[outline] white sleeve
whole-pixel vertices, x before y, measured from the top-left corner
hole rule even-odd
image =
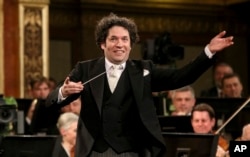
[[[58,103],[59,103],[66,99],[68,97],[63,97],[62,93],[61,89],[62,91],[62,87],[60,87],[58,94]]]
[[[206,55],[209,56],[207,57],[211,59],[212,58],[214,54],[209,50],[208,45],[207,45],[204,50]]]

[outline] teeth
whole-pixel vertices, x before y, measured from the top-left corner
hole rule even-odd
[[[124,52],[120,51],[116,51],[115,53],[119,53],[122,54]]]

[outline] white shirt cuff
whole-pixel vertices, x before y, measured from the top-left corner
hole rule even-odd
[[[206,55],[209,56],[207,57],[211,59],[212,58],[214,54],[209,50],[208,45],[207,45],[204,50]]]
[[[58,95],[58,103],[59,103],[66,99],[68,97],[63,97],[62,93],[61,89],[62,91],[62,87],[60,87]]]

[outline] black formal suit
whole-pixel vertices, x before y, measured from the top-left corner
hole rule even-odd
[[[69,157],[69,156],[66,151],[63,147],[61,143],[62,141],[62,137],[60,136],[58,136],[57,140],[56,140],[52,154],[52,157]]]
[[[51,107],[50,109],[47,108],[45,104],[46,100],[44,99],[38,99],[35,108],[30,126],[30,132],[31,134],[44,133],[48,135],[59,135],[59,131],[57,127],[56,126],[57,121],[61,113],[58,107],[57,109]]]
[[[211,97],[218,98],[219,96],[218,91],[216,86],[212,87],[206,90],[201,91],[200,97]]]
[[[155,107],[153,102],[152,91],[162,91],[175,89],[192,83],[206,70],[212,65],[214,59],[208,59],[208,58],[203,51],[197,58],[187,65],[180,69],[158,68],[151,61],[131,60],[127,60],[125,70],[127,73],[128,82],[131,89],[130,93],[135,103],[134,106],[137,109],[133,112],[138,114],[137,122],[139,123],[140,129],[144,128],[143,133],[144,138],[137,142],[143,145],[145,145],[150,152],[152,157],[161,157],[165,150],[165,143],[161,133],[161,131],[157,116]],[[105,86],[106,75],[103,75],[84,86],[84,90],[80,93],[83,104],[80,115],[79,123],[78,124],[76,150],[76,157],[87,157],[92,150],[102,126],[106,121],[102,121],[103,115],[104,96],[106,91]],[[105,71],[105,59],[103,58],[96,59],[87,61],[79,62],[71,72],[69,76],[71,81],[77,82],[80,81],[84,82]],[[77,98],[79,94],[72,95],[68,97],[63,101],[58,104],[57,102],[58,98],[59,87],[49,94],[46,105],[51,106],[62,106],[66,105],[73,100]],[[123,149],[121,148],[115,147],[118,152]],[[132,131],[134,128],[130,128]]]

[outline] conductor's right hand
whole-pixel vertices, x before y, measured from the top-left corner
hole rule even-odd
[[[69,77],[67,77],[64,82],[63,86],[61,88],[62,95],[63,97],[67,97],[72,94],[80,93],[84,88],[84,87],[81,81],[77,82],[74,82],[70,81]]]

